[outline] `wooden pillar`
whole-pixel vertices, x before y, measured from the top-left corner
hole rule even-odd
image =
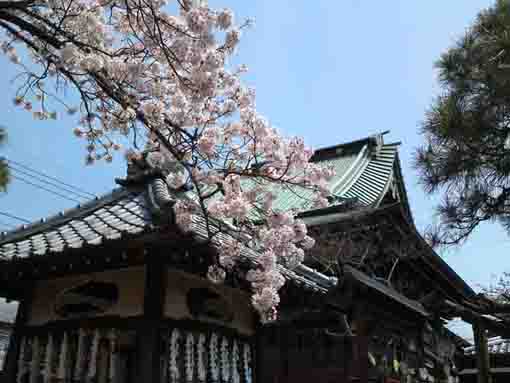
[[[149,253],[146,255],[145,276],[144,307],[144,319],[137,331],[137,381],[142,382],[160,383],[160,356],[163,351],[161,350],[160,329],[163,312],[166,268],[159,254]]]
[[[278,383],[285,382],[285,377],[283,374],[284,368],[283,364],[281,338],[280,330],[277,328],[264,328],[259,325],[256,335],[256,354],[255,367],[256,383]]]
[[[359,379],[358,382],[361,383],[368,383],[368,323],[366,319],[359,316],[356,319],[356,335],[354,339],[353,346],[353,358],[356,362],[356,373]]]
[[[476,355],[477,359],[478,379],[478,383],[491,383],[492,380],[490,374],[490,361],[489,356],[488,345],[487,332],[484,326],[480,324],[473,324],[473,329],[475,344]]]

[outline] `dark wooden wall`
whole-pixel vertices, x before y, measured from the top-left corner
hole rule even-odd
[[[257,383],[308,383],[313,382],[330,383],[338,383],[358,381],[360,374],[360,369],[367,368],[366,357],[366,343],[362,337],[340,337],[328,335],[323,329],[310,329],[302,330],[291,328],[272,327],[260,329],[257,339]],[[354,357],[356,350],[360,351],[365,357]]]

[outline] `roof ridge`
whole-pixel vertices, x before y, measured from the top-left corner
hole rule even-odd
[[[387,130],[366,137],[348,142],[343,143],[330,146],[322,147],[315,150],[311,161],[314,161],[314,157],[319,156],[325,152],[333,152],[333,151],[351,146],[364,144],[374,140],[381,142],[381,145],[385,145],[384,143],[383,136],[389,133],[391,131]]]

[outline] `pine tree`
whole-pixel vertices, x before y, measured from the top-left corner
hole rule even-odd
[[[442,198],[438,206],[439,223],[429,235],[433,245],[454,245],[462,243],[482,221],[498,221],[510,232],[510,0],[498,0],[494,6],[481,12],[462,38],[441,56],[436,65],[439,71],[439,78],[443,92],[433,103],[426,115],[421,127],[425,143],[416,151],[415,164],[425,189],[429,193],[439,193]]]

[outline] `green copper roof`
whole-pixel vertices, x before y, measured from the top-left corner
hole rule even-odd
[[[329,183],[330,192],[339,199],[353,199],[363,206],[378,206],[388,189],[393,179],[393,171],[399,144],[383,144],[381,135],[334,147],[317,150],[312,160],[324,166],[332,166],[335,170],[336,174]],[[300,211],[313,209],[312,192],[299,187],[281,186],[276,193],[277,197],[272,207],[278,210],[287,211],[293,209]],[[339,202],[331,202],[335,204]]]
[[[277,196],[273,204],[273,209],[285,211],[294,209],[301,211],[313,208],[313,194],[310,190],[299,187],[282,186],[275,194]],[[333,166],[336,172],[336,174],[330,182],[330,188],[337,184],[353,165],[357,159],[358,153],[349,153],[347,155],[325,160],[319,162],[325,166]]]
[[[377,207],[386,193],[393,177],[393,170],[398,148],[398,144],[383,145],[376,153],[370,157],[363,169],[359,173],[352,184],[340,194],[346,198],[356,198],[360,204],[367,206],[373,205]]]

